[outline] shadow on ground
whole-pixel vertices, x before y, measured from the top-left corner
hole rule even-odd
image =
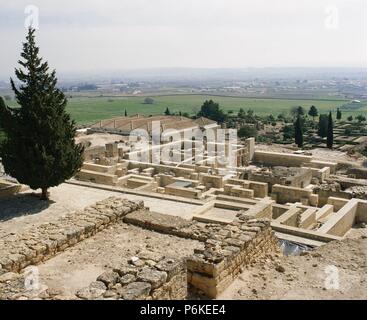
[[[40,199],[38,195],[34,194],[19,194],[8,197],[0,199],[0,222],[2,222],[14,218],[23,216],[28,215],[36,214],[48,208],[48,207],[55,202],[51,200],[45,201]]]

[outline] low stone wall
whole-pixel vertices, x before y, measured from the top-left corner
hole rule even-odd
[[[339,198],[346,199],[346,202],[350,199],[352,198],[352,194],[342,191],[326,190],[319,189],[314,191],[317,195],[318,193],[319,200],[318,205],[321,206],[322,206],[329,203],[328,202],[329,198]]]
[[[290,202],[294,203],[295,202],[301,202],[306,205],[317,206],[318,204],[318,195],[312,193],[312,190],[308,189],[299,188],[280,185],[274,185],[272,189],[272,193],[276,202],[280,204],[284,204]]]
[[[110,197],[93,205],[88,207],[83,210],[70,213],[65,216],[60,218],[55,222],[42,224],[34,228],[19,234],[11,234],[4,238],[0,239],[0,268],[6,271],[17,272],[30,265],[35,265],[50,258],[56,254],[92,235],[114,223],[130,212],[137,210],[142,209],[144,205],[142,201],[138,202],[133,202],[125,199],[114,197]]]
[[[329,178],[330,174],[330,169],[329,167],[325,167],[321,169],[317,168],[307,167],[302,167],[303,169],[307,169],[311,170],[312,174],[312,177],[316,178],[321,182],[322,182],[326,179]]]
[[[189,178],[191,174],[195,173],[195,169],[189,169],[173,166],[169,166],[151,163],[145,163],[133,161],[129,161],[128,168],[130,170],[136,168],[140,169],[138,170],[143,170],[149,168],[154,168],[156,174],[161,173],[165,173],[168,171],[166,170],[172,171],[175,175],[176,176],[180,177]]]
[[[15,183],[0,179],[0,198],[4,198],[16,194],[21,190],[22,186],[23,185]]]
[[[276,166],[298,167],[304,164],[312,161],[312,156],[301,155],[297,154],[286,153],[266,151],[259,150],[255,150],[253,162],[267,165]]]
[[[347,169],[347,174],[355,175],[355,178],[358,179],[367,179],[367,168],[354,167]]]
[[[271,229],[269,221],[252,219],[248,221],[240,221],[222,228],[220,233],[216,237],[206,240],[204,250],[196,250],[194,255],[187,260],[188,283],[196,289],[202,291],[208,298],[215,298],[236,279],[241,272],[243,267],[250,264],[258,258],[268,253],[276,252],[279,250],[278,243]]]
[[[188,238],[204,242],[205,248],[197,251],[187,261],[188,283],[197,290],[202,291],[208,298],[214,298],[228,286],[237,276],[241,271],[241,267],[245,266],[259,257],[279,251],[278,242],[270,226],[270,221],[265,219],[250,219],[244,214],[240,213],[237,215],[238,219],[230,224],[224,226],[220,224],[212,223],[203,224],[196,221],[188,221],[181,218],[143,211],[136,211],[125,216],[124,222],[129,223],[156,231],[174,235],[179,237]]]
[[[246,189],[252,189],[254,193],[254,197],[264,198],[264,197],[268,196],[268,185],[267,183],[252,181],[234,178],[231,178],[226,180],[227,185],[239,185]]]
[[[16,235],[11,235],[0,240],[0,299],[11,299],[17,289],[14,285],[18,281],[22,282],[22,276],[17,273],[27,266],[37,264],[45,260],[114,223],[120,220],[144,228],[179,237],[197,240],[203,243],[204,249],[195,251],[186,262],[148,251],[139,253],[128,261],[102,274],[87,287],[76,292],[79,299],[140,299],[147,300],[170,299],[184,299],[188,297],[187,286],[213,299],[234,280],[241,271],[242,267],[252,262],[259,257],[279,251],[278,243],[270,226],[270,221],[263,219],[250,219],[244,214],[238,213],[235,221],[226,225],[214,223],[201,223],[197,221],[189,221],[176,216],[165,215],[144,210],[143,202],[134,202],[112,196],[81,211],[71,213],[52,223],[43,224],[32,230]]]
[[[352,227],[356,220],[358,204],[358,199],[353,199],[348,201],[345,205],[336,212],[329,215],[328,221],[319,228],[318,231],[329,234],[337,236],[344,236],[349,229]]]
[[[201,191],[197,190],[193,188],[187,188],[175,186],[169,186],[169,185],[165,187],[165,194],[179,196],[187,198],[198,199],[201,197]]]
[[[103,156],[105,155],[106,147],[104,146],[95,146],[93,147],[89,147],[85,148],[84,153],[84,158],[86,161],[91,160],[92,160],[97,157]]]
[[[147,252],[142,258],[134,257],[130,260],[128,265],[124,264],[105,272],[98,277],[96,281],[91,283],[89,286],[78,291],[76,295],[81,299],[98,299],[102,298],[109,299],[140,300],[182,300],[187,298],[187,275],[184,261],[169,258],[165,258],[151,252]]]
[[[97,172],[102,173],[106,173],[114,175],[117,169],[117,165],[101,165],[92,163],[84,162],[82,168],[84,170]]]
[[[114,186],[117,184],[118,180],[118,176],[114,174],[105,173],[94,171],[87,170],[81,169],[75,176],[76,179],[84,181],[89,181],[100,184],[110,185]]]
[[[224,187],[224,193],[227,195],[244,198],[254,198],[254,191],[250,189],[244,188],[242,186],[238,185],[226,184]]]
[[[339,163],[326,161],[314,160],[309,161],[311,162],[307,162],[307,167],[311,167],[321,169],[327,167],[328,167],[331,174],[334,174]]]
[[[302,211],[301,208],[299,208],[295,206],[291,206],[290,208],[274,221],[284,225],[296,227],[299,227],[299,224],[301,216]]]

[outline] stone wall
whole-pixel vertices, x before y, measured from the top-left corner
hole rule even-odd
[[[84,153],[84,157],[85,161],[89,161],[95,159],[93,158],[104,156],[105,154],[106,149],[105,146],[95,146],[93,147],[89,147],[85,148]]]
[[[264,198],[264,197],[268,196],[268,185],[267,183],[259,182],[252,181],[234,178],[230,178],[225,181],[228,184],[239,185],[246,189],[250,189],[254,191],[254,197]]]
[[[347,170],[347,174],[350,175],[354,175],[356,179],[367,179],[367,168],[359,167],[352,167]]]
[[[174,186],[169,185],[165,187],[165,194],[173,195],[188,198],[195,199],[199,199],[201,196],[201,191],[197,190],[193,188],[188,188],[176,186]]]
[[[195,221],[188,221],[181,218],[143,211],[136,211],[125,216],[124,222],[129,223],[156,231],[174,235],[179,237],[188,238],[204,242],[205,248],[197,251],[187,261],[187,275],[188,283],[196,290],[200,291],[210,298],[214,298],[228,286],[238,275],[243,267],[259,257],[279,251],[278,243],[270,226],[270,221],[266,219],[250,219],[244,214],[238,213],[238,219],[230,224],[224,225],[213,223],[206,224]]]
[[[206,240],[204,250],[196,250],[194,255],[187,260],[188,283],[197,290],[202,291],[208,298],[215,298],[236,279],[241,272],[243,267],[250,264],[258,258],[272,252],[279,250],[277,241],[273,234],[269,221],[253,219],[254,220],[242,221],[240,220],[232,225],[228,225],[222,229],[215,237]]]
[[[3,198],[8,197],[17,193],[22,189],[22,185],[17,183],[15,183],[1,179],[0,180],[0,199]]]
[[[257,163],[273,166],[281,166],[294,167],[292,166],[298,167],[303,164],[311,162],[312,156],[301,155],[295,154],[276,152],[264,151],[256,150],[254,153],[254,157],[253,161]]]
[[[187,286],[210,298],[214,298],[228,286],[238,275],[242,268],[256,259],[278,251],[278,242],[270,226],[270,221],[265,219],[252,219],[239,212],[234,222],[228,224],[204,223],[186,220],[176,216],[165,215],[151,212],[144,208],[143,202],[133,202],[119,198],[111,197],[81,211],[70,213],[53,223],[42,224],[34,229],[15,235],[0,239],[0,299],[11,298],[17,289],[14,285],[23,276],[16,273],[30,265],[35,265],[45,260],[114,223],[120,221],[174,236],[196,240],[203,243],[204,249],[196,251],[185,261],[165,257],[164,253],[140,252],[129,260],[103,273],[87,287],[76,292],[79,299],[142,299],[146,300],[169,299],[184,299],[188,297]]]
[[[78,291],[76,295],[81,299],[97,299],[101,298],[112,299],[137,300],[184,300],[187,296],[187,276],[185,262],[177,259],[165,258],[151,252],[146,252],[142,258],[136,257],[131,258],[128,264],[123,264],[101,274],[96,281],[91,283],[89,286]]]
[[[279,185],[274,185],[272,189],[272,195],[275,201],[280,204],[284,204],[290,202],[292,203],[297,202],[301,202],[305,205],[318,206],[318,195],[312,193],[312,190],[308,189],[298,188]]]
[[[118,181],[118,177],[114,174],[104,173],[81,169],[75,176],[76,179],[83,181],[88,181],[100,184],[110,185],[114,186],[116,185]]]
[[[88,207],[83,210],[70,213],[52,223],[46,223],[19,234],[12,234],[0,239],[0,269],[10,272],[18,272],[26,267],[30,265],[35,265],[50,258],[59,252],[63,251],[68,247],[72,246],[86,238],[90,237],[99,231],[120,220],[127,214],[133,211],[138,210],[143,208],[143,202],[133,202],[125,199],[114,197],[110,197],[93,205]]]

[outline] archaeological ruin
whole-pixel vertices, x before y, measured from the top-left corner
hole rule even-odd
[[[61,209],[56,218],[14,232],[0,231],[0,299],[132,299],[155,300],[168,299],[217,298],[235,281],[245,268],[274,254],[282,254],[282,243],[290,243],[311,250],[331,242],[344,240],[354,226],[367,224],[367,170],[355,163],[317,157],[309,153],[295,151],[281,152],[258,148],[254,138],[243,139],[231,144],[230,135],[224,133],[224,142],[213,141],[204,133],[210,128],[216,135],[221,127],[214,122],[204,118],[193,120],[175,116],[143,117],[138,115],[101,121],[78,133],[76,140],[85,145],[84,163],[82,169],[63,185],[71,190],[77,199],[83,191],[103,195],[109,193],[114,194],[75,210]],[[96,269],[75,287],[57,290],[49,285],[57,278],[57,274],[44,276],[42,266],[48,264],[56,268],[58,263],[67,265],[62,256],[71,255],[70,264],[76,257],[79,246],[84,246],[85,251],[92,250],[94,255],[110,255],[102,270]],[[148,239],[144,247],[132,252],[121,249],[124,254],[112,254],[114,249],[109,248],[97,253],[93,251],[93,239],[100,237],[121,237],[125,230],[133,230],[133,237]],[[19,197],[28,190],[25,186],[3,179],[0,183],[0,198]],[[158,130],[164,131],[160,145],[145,139],[138,131],[144,130],[150,139],[154,134],[155,122],[159,122]],[[39,268],[45,283],[37,286],[25,285],[35,269]],[[200,140],[186,134],[188,130],[203,133]],[[148,241],[155,238],[162,240],[153,248]],[[170,249],[161,244],[168,240]],[[113,240],[103,240],[112,242],[112,247],[118,244]],[[136,240],[132,246],[137,245],[140,240]],[[228,161],[230,153],[234,159]]]

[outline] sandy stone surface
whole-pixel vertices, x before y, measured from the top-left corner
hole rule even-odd
[[[17,195],[17,196],[4,199],[0,199],[0,238],[9,233],[17,233],[26,229],[33,228],[37,225],[48,222],[51,222],[71,211],[79,210],[111,196],[123,197],[129,200],[143,200],[145,205],[153,211],[165,214],[175,214],[180,213],[181,216],[190,215],[197,206],[179,202],[138,196],[80,186],[63,183],[59,186],[54,188],[50,188],[50,200],[46,202],[41,200],[32,194],[32,190]]]
[[[223,299],[317,299],[367,299],[367,237],[356,239],[347,239],[340,242],[334,241],[302,256],[292,256],[288,257],[278,256],[269,257],[246,269],[218,298]],[[337,279],[339,279],[339,288],[336,287]]]
[[[130,137],[124,137],[120,135],[109,134],[105,133],[95,133],[93,134],[85,135],[81,135],[75,138],[77,144],[78,143],[90,143],[90,147],[103,146],[104,146],[108,143],[113,143],[116,141],[121,141],[119,140],[128,141]]]

